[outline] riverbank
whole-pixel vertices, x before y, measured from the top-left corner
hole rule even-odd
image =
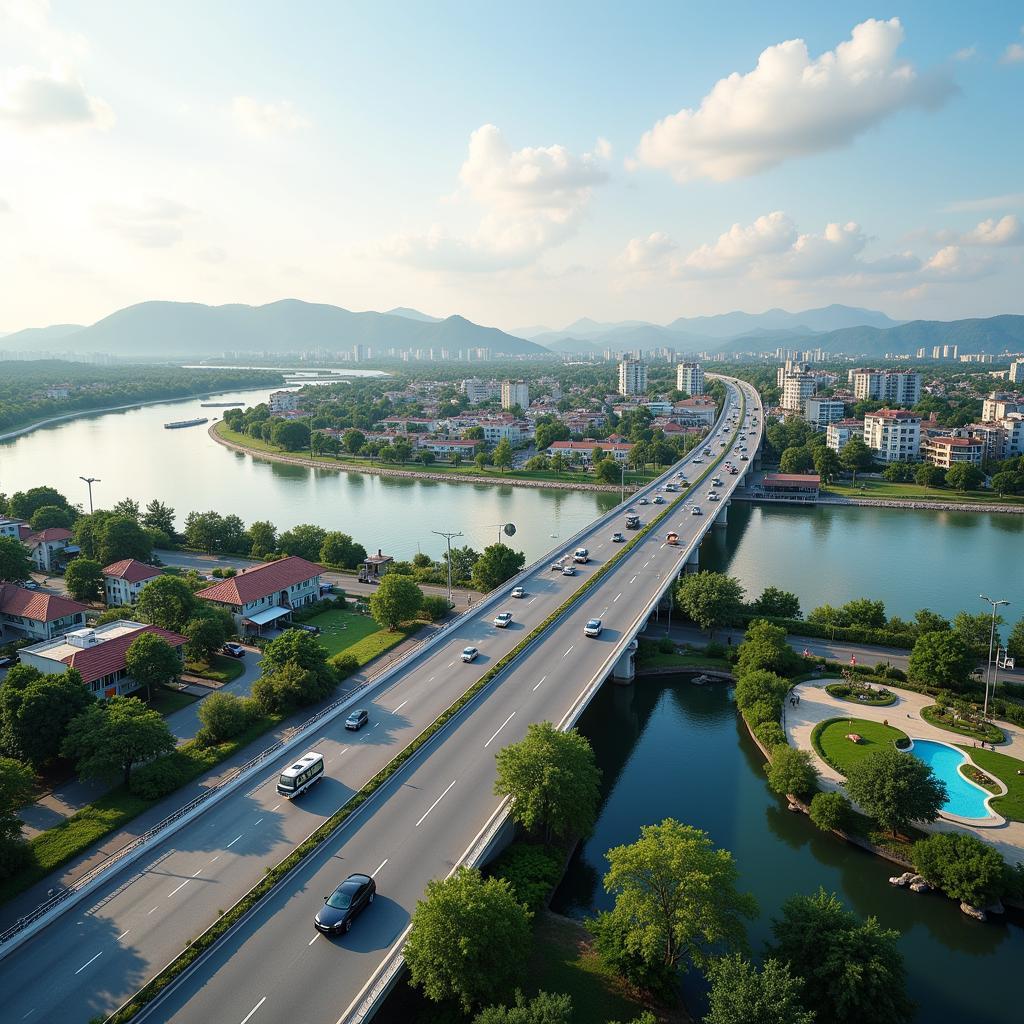
[[[843,506],[859,506],[941,511],[950,511],[985,512],[1024,515],[1024,504],[1012,504],[977,501],[934,501],[911,498],[858,498],[832,495],[821,493],[816,503]]]
[[[263,460],[312,468],[398,478],[412,478],[437,482],[498,485],[533,488],[618,493],[621,489],[620,485],[599,484],[570,479],[545,480],[513,475],[500,477],[470,472],[448,472],[433,470],[400,469],[363,463],[352,463],[290,455],[252,446],[226,437],[220,429],[223,425],[222,421],[211,424],[206,433],[217,443],[229,449]],[[629,481],[626,488],[629,493],[643,485]]]

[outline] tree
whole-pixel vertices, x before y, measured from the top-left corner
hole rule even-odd
[[[719,572],[702,571],[685,577],[678,586],[676,593],[677,602],[682,611],[701,628],[707,630],[711,636],[716,628],[732,624],[741,611],[744,589],[736,578]]]
[[[491,456],[486,452],[482,451],[478,451],[474,457],[474,461],[478,470],[482,471],[487,465],[491,464]]]
[[[328,659],[328,651],[313,634],[289,628],[264,646],[262,664],[264,672],[280,669],[291,664],[313,674],[312,687],[312,699],[321,699],[331,693],[337,681]]]
[[[313,524],[299,524],[280,535],[278,543],[279,550],[286,555],[297,556],[312,562],[317,560],[327,534],[323,528]]]
[[[839,453],[839,460],[844,470],[851,473],[855,483],[857,472],[869,468],[873,462],[873,454],[861,438],[853,437],[845,444]]]
[[[0,536],[0,581],[19,583],[29,579],[32,564],[27,548],[18,540],[10,537]]]
[[[936,632],[950,629],[950,622],[942,616],[926,608],[922,608],[915,612],[914,619],[914,627],[918,633],[932,632]]]
[[[765,766],[770,788],[777,794],[786,795],[806,796],[815,790],[819,774],[813,763],[810,752],[791,747],[787,744],[780,744],[771,749],[771,760]]]
[[[769,946],[768,955],[788,965],[791,973],[804,981],[801,1002],[824,1024],[865,1024],[905,1024],[913,1017],[913,1007],[906,995],[903,959],[897,947],[898,932],[883,928],[873,916],[861,922],[835,896],[820,889],[815,896],[795,895],[784,903],[781,918],[772,921],[775,942]]]
[[[366,559],[367,555],[366,549],[360,544],[356,543],[350,535],[341,532],[333,531],[327,533],[321,546],[318,557],[322,563],[341,566],[345,568],[355,568]]]
[[[261,559],[274,552],[277,546],[277,532],[276,527],[271,521],[254,521],[248,528],[246,535],[250,546],[249,553],[251,557]]]
[[[36,510],[31,517],[30,524],[34,531],[40,531],[50,528],[69,528],[73,525],[74,513],[70,508],[55,505],[51,506],[43,506]]]
[[[745,711],[757,703],[764,702],[781,707],[783,698],[790,686],[789,681],[769,671],[753,670],[741,674],[735,686],[734,698],[739,709]]]
[[[78,671],[71,669],[59,674],[45,675],[27,665],[21,665],[10,671],[0,691],[0,736],[4,750],[29,762],[38,769],[44,767],[57,758],[70,721],[93,703],[94,699]]]
[[[320,699],[320,688],[317,682],[317,675],[293,661],[279,666],[265,666],[261,676],[252,687],[252,696],[258,707],[267,714],[282,714]]]
[[[611,848],[606,854],[610,867],[604,878],[605,891],[615,896],[614,909],[607,914],[621,927],[623,948],[646,963],[658,965],[668,973],[683,969],[689,959],[702,968],[708,964],[712,949],[741,949],[745,943],[744,919],[756,917],[757,910],[755,898],[736,889],[738,873],[730,852],[715,848],[706,832],[667,818],[661,824],[644,826],[636,843]]]
[[[946,473],[946,481],[948,485],[962,492],[968,490],[976,489],[984,479],[984,475],[980,469],[968,463],[959,462],[950,466]]]
[[[297,420],[275,420],[271,429],[271,442],[288,451],[299,451],[309,447],[310,433],[308,425]]]
[[[148,561],[152,554],[152,543],[150,537],[137,521],[126,516],[111,515],[102,525],[99,536],[99,547],[95,557],[104,565],[125,559],[132,558],[142,561]]]
[[[531,723],[523,740],[502,749],[496,756],[498,774],[493,788],[497,795],[512,797],[512,818],[527,831],[541,834],[549,845],[553,838],[581,837],[589,833],[596,819],[599,796],[600,774],[589,741],[575,730],[560,732],[549,722]]]
[[[11,517],[29,521],[37,510],[43,507],[51,507],[56,506],[64,508],[71,507],[66,497],[60,492],[51,487],[45,486],[36,486],[24,492],[15,492],[11,497],[8,504],[8,512]]]
[[[198,716],[203,728],[213,742],[219,743],[238,735],[248,723],[250,717],[249,706],[245,700],[231,693],[215,692],[204,699],[199,706]]]
[[[485,1008],[473,1018],[472,1024],[572,1024],[572,999],[568,994],[540,992],[531,1000],[527,1000],[521,991],[516,990],[514,1006],[497,1005]]]
[[[178,651],[162,637],[154,633],[142,633],[133,640],[125,652],[125,666],[130,676],[139,684],[146,687],[149,693],[153,687],[167,686],[177,681],[181,673],[182,663]]]
[[[914,470],[914,482],[920,486],[931,488],[936,488],[941,486],[945,480],[946,475],[941,468],[927,463],[923,463]]]
[[[502,438],[496,446],[492,454],[492,460],[494,465],[503,470],[507,470],[513,463],[514,459],[514,453],[510,441],[506,438]]]
[[[1010,656],[1018,660],[1024,665],[1024,618],[1021,618],[1015,625],[1009,634],[1007,641],[1007,650]]]
[[[96,600],[102,595],[104,582],[102,568],[98,561],[84,557],[79,557],[70,562],[65,571],[65,585],[70,596],[78,601],[91,601]]]
[[[473,567],[481,555],[470,547],[466,545],[461,547],[452,547],[451,552],[452,581],[467,581],[471,579]],[[446,565],[448,558],[448,554],[446,550],[442,556],[442,560]]]
[[[207,663],[234,631],[234,625],[229,616],[214,614],[193,617],[186,622],[182,630],[188,641],[185,647],[185,654],[190,661]]]
[[[17,760],[7,757],[0,757],[0,879],[10,877],[29,861],[29,847],[22,837],[22,824],[16,815],[17,810],[31,800],[34,782],[32,769]]]
[[[799,474],[807,473],[813,466],[813,458],[806,446],[787,448],[782,454],[780,461],[780,469],[782,473]]]
[[[711,986],[709,997],[709,1010],[703,1019],[705,1024],[814,1024],[815,1013],[804,1009],[800,999],[803,983],[800,979],[792,976],[786,964],[772,958],[767,959],[760,970],[737,953],[710,962],[707,973]]]
[[[401,624],[413,619],[419,610],[423,599],[423,592],[411,578],[395,573],[388,573],[382,578],[380,583],[371,595],[369,603],[371,614],[376,621],[393,631]]]
[[[113,506],[111,511],[115,516],[127,518],[139,523],[141,518],[141,509],[139,503],[133,499],[129,498],[124,498]]]
[[[500,542],[487,546],[473,565],[472,578],[475,587],[484,592],[488,592],[500,586],[519,573],[525,565],[525,555]]]
[[[921,633],[916,639],[908,662],[908,675],[911,680],[935,686],[962,690],[976,664],[976,657],[963,637],[950,630]]]
[[[810,818],[816,826],[824,831],[845,831],[850,822],[852,811],[849,801],[842,793],[835,791],[817,792],[813,797],[810,804]]]
[[[788,643],[785,627],[776,626],[764,620],[754,620],[749,623],[743,640],[738,649],[737,665],[741,676],[753,671],[765,670],[781,675],[788,675],[799,663],[799,657]]]
[[[605,457],[598,461],[594,465],[594,471],[596,479],[600,482],[608,484],[617,484],[621,482],[622,478],[622,473],[620,465],[612,457]]]
[[[170,575],[164,574],[151,581],[140,591],[136,606],[136,613],[142,621],[176,632],[181,632],[189,619],[193,617],[196,604],[196,600],[190,587],[183,579]]]
[[[518,903],[507,880],[495,878],[484,879],[478,870],[460,866],[451,877],[428,882],[423,900],[417,901],[404,951],[412,986],[420,988],[432,1001],[457,1000],[465,1014],[485,1000],[508,990],[521,975],[531,946],[530,917],[525,905]]]
[[[141,519],[141,524],[146,528],[159,530],[173,539],[175,535],[175,509],[157,499],[153,499],[146,505],[146,510]]]
[[[994,848],[969,833],[955,832],[933,834],[914,843],[911,852],[911,859],[916,871],[930,883],[944,891],[950,898],[981,908],[1004,894],[1006,866],[1003,858]]]
[[[961,610],[954,617],[952,627],[954,634],[960,638],[978,661],[987,661],[991,639],[995,647],[1001,643],[999,627],[1005,623],[1001,615],[996,615],[994,640],[992,636],[992,616],[990,612],[972,614]]]
[[[1019,495],[1024,494],[1024,472],[1003,471],[993,474],[991,480],[991,487],[999,496],[1010,495]]]
[[[365,435],[360,431],[356,429],[348,429],[342,437],[342,443],[346,451],[350,454],[357,454],[366,442]]]
[[[895,836],[898,830],[907,828],[912,822],[930,822],[935,820],[948,797],[948,792],[944,783],[935,776],[929,766],[917,758],[893,748],[884,748],[849,766],[845,788],[848,796],[868,814],[876,819],[882,828],[888,830]]]
[[[771,617],[797,619],[801,617],[801,610],[798,596],[794,593],[785,591],[773,586],[767,586],[754,602],[751,607],[755,614]]]
[[[114,696],[104,701],[92,704],[71,721],[62,748],[62,755],[75,760],[78,773],[83,777],[113,780],[119,776],[124,785],[128,786],[132,766],[175,749],[175,739],[162,716],[135,697]]]

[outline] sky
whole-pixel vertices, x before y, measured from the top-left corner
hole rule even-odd
[[[192,0],[0,0],[0,330],[95,321],[123,306],[151,299],[259,305],[289,296],[359,310],[407,306],[512,330],[539,325],[560,328],[576,319],[672,321],[675,317],[840,303],[882,310],[897,318],[947,319],[1024,312],[1024,8],[1018,2],[754,3],[399,2]]]

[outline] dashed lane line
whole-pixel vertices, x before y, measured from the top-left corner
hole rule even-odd
[[[516,712],[514,710],[503,723],[498,728],[484,745],[485,750],[514,716],[515,716]]]
[[[371,877],[377,878],[376,877],[388,862],[390,858],[385,858],[375,871],[371,873]]]
[[[563,658],[570,654],[573,649],[574,649],[574,645],[570,645],[570,646],[563,654]]]
[[[546,679],[548,675],[544,675],[532,689],[535,691],[541,686]]]
[[[227,844],[226,849],[230,848],[232,846],[242,838],[244,834],[240,834],[234,839],[229,843]]]
[[[397,714],[401,709],[403,707],[408,703],[408,699],[406,699],[392,711],[392,714]]]
[[[453,780],[449,785],[427,810],[417,822],[415,827],[419,827],[426,818],[431,812],[441,801],[447,794],[455,784],[457,780]]]
[[[189,878],[180,883],[173,891],[168,894],[167,898],[174,896],[179,891],[190,881],[195,878],[201,873],[202,869],[199,869]]]
[[[242,1024],[246,1024],[260,1008],[266,1000],[267,996],[263,996],[259,1001],[240,1023]]]
[[[80,967],[80,968],[74,972],[76,976],[81,973],[88,966],[102,955],[102,950]]]

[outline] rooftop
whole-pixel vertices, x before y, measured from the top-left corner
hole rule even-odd
[[[34,591],[12,584],[0,584],[0,612],[11,615],[21,616],[36,621],[49,622],[71,615],[88,611],[87,605],[66,598],[41,591]]]
[[[103,575],[125,580],[130,583],[141,582],[161,575],[161,569],[134,559],[130,558],[110,564],[102,569]]]
[[[233,605],[243,605],[323,574],[323,567],[297,556],[290,556],[285,558],[244,570],[236,576],[197,592],[196,596],[208,600]]]

